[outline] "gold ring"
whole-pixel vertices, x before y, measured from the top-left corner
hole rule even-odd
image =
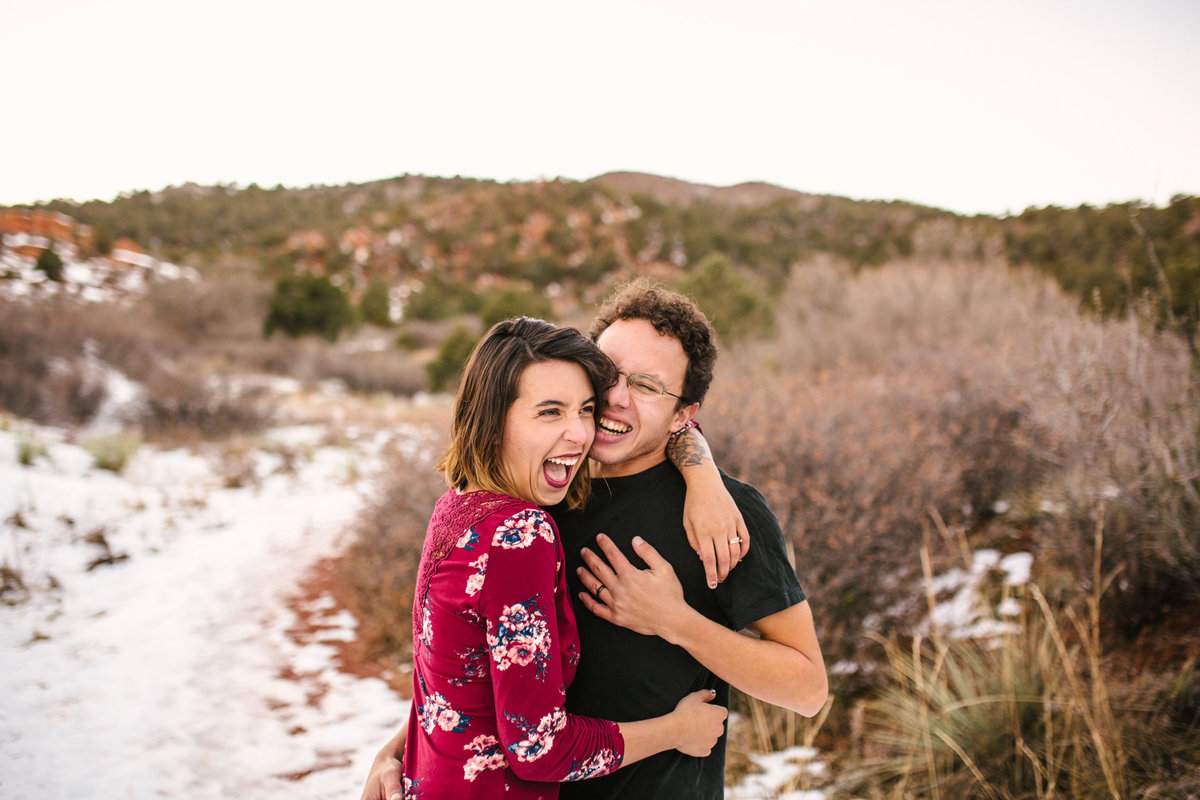
[[[729,540],[729,544],[739,544],[742,542],[742,538],[739,536]]]

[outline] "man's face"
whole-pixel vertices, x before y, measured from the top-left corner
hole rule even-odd
[[[600,475],[611,477],[635,474],[666,460],[665,447],[669,434],[691,419],[698,409],[698,403],[676,410],[677,398],[667,395],[647,396],[631,389],[624,375],[620,375],[615,387],[608,389],[604,414],[597,428],[590,456],[601,464]],[[600,349],[614,361],[619,370],[627,374],[643,374],[655,379],[670,392],[681,395],[688,362],[680,342],[673,337],[661,334],[645,319],[628,319],[615,321],[596,339]]]

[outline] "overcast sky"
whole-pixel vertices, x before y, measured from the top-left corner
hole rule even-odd
[[[82,200],[191,182],[298,186],[369,181],[406,173],[518,180],[560,177],[583,180],[611,170],[635,170],[722,186],[758,179],[808,192],[877,199],[902,199],[967,213],[1019,212],[1028,206],[1098,204],[1138,199],[1163,204],[1175,193],[1200,194],[1200,5],[1196,0],[1016,0],[1009,2],[910,0],[771,1],[635,0],[533,2],[216,0],[200,3],[158,0],[0,0],[0,71],[6,87],[0,99],[0,205],[66,197]]]

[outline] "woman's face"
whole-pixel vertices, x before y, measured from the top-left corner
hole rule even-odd
[[[576,363],[564,361],[546,361],[529,364],[519,379],[517,398],[508,411],[501,454],[503,471],[518,496],[541,506],[550,506],[562,501],[575,474],[583,464],[594,437],[596,397],[584,369]]]

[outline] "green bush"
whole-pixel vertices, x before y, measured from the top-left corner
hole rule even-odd
[[[441,391],[451,388],[457,381],[471,352],[479,339],[464,326],[456,326],[443,342],[434,358],[426,367],[431,391]]]
[[[387,282],[381,278],[375,277],[369,282],[360,304],[360,315],[364,322],[382,327],[390,327],[394,324],[390,314],[390,303],[389,288]]]
[[[108,470],[117,473],[122,472],[130,459],[136,454],[142,443],[142,437],[135,431],[122,431],[116,433],[97,436],[91,438],[84,442],[84,447],[93,457],[93,463],[96,468]]]
[[[56,282],[61,282],[63,279],[63,262],[60,256],[51,248],[47,248],[40,253],[36,261],[36,268],[46,274],[49,279]]]
[[[307,274],[282,277],[276,283],[274,293],[270,299],[267,317],[264,326],[265,335],[269,336],[277,330],[293,338],[309,334],[318,334],[331,341],[336,341],[341,332],[353,322],[353,313],[347,294],[331,282],[327,277]]]
[[[484,330],[490,329],[496,322],[515,317],[525,316],[549,320],[553,313],[553,308],[549,299],[539,292],[526,289],[508,288],[487,296],[481,311],[481,319]]]
[[[677,281],[674,288],[680,292],[693,298],[709,318],[722,341],[727,343],[743,339],[764,337],[775,330],[774,312],[766,298],[754,291],[747,279],[739,273],[727,257],[719,253],[711,253],[700,261],[693,273]]]

